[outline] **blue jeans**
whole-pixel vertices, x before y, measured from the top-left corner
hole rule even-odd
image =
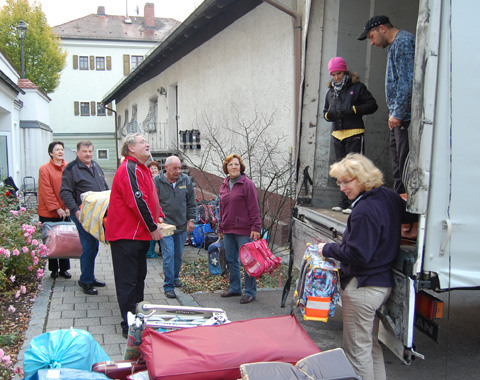
[[[74,222],[77,228],[82,248],[81,258],[80,256],[81,271],[80,282],[84,283],[89,284],[93,283],[94,278],[95,260],[98,252],[99,246],[99,241],[89,233],[85,231],[83,227],[74,214],[69,216],[73,222]]]
[[[180,270],[182,262],[182,257],[187,235],[187,231],[183,231],[179,233],[165,237],[160,240],[160,244],[162,252],[163,260],[164,284],[164,291],[173,290],[174,288],[174,281],[179,279]]]
[[[248,236],[233,234],[224,234],[224,243],[226,258],[229,267],[230,275],[229,279],[230,291],[234,293],[242,293],[242,287],[240,269],[239,250],[242,245],[252,241],[250,237]],[[245,271],[245,294],[254,297],[256,296],[257,289],[256,278],[254,277],[250,277]]]

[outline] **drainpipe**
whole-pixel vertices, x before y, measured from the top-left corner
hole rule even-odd
[[[117,112],[111,108],[104,105],[104,108],[113,112],[114,113],[115,123],[115,135],[114,135],[116,146],[116,160],[117,170],[120,165],[120,161],[118,153],[118,140],[117,135],[118,131],[117,120]]]
[[[295,162],[298,162],[299,131],[300,115],[300,95],[301,73],[301,41],[302,43],[301,34],[301,18],[300,14],[274,0],[261,0],[264,2],[269,4],[283,12],[284,12],[291,16],[294,20],[294,51],[295,63],[294,72],[295,78],[294,85],[295,87],[294,91],[295,105],[294,128],[294,152],[293,157],[295,158]]]

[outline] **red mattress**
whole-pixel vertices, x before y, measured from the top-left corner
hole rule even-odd
[[[140,350],[146,363],[151,380],[207,380],[213,380],[218,379],[233,380],[241,378],[239,366],[244,363],[276,361],[290,363],[294,365],[302,358],[320,352],[318,348],[301,326],[295,317],[291,315],[254,319],[216,326],[204,326],[161,333],[147,327],[143,334]]]

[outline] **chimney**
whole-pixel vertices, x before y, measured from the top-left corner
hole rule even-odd
[[[99,16],[103,16],[107,15],[105,13],[105,7],[103,6],[98,6],[97,11],[97,15]]]
[[[155,20],[154,7],[154,3],[146,3],[144,9],[144,15],[145,27],[154,29],[155,27]]]

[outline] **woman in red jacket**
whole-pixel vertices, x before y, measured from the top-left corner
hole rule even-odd
[[[64,143],[60,141],[52,141],[48,147],[48,153],[51,158],[49,162],[41,166],[39,170],[38,201],[38,213],[40,222],[59,222],[69,218],[70,212],[65,206],[59,195],[63,171],[67,164],[64,160]],[[48,267],[51,272],[51,277],[56,279],[59,275],[69,280],[72,276],[68,271],[70,267],[69,259],[49,259],[49,263]]]
[[[220,238],[224,238],[224,243],[227,262],[229,266],[230,275],[229,279],[230,289],[220,295],[222,297],[242,296],[242,290],[239,257],[239,249],[244,244],[260,238],[261,222],[260,210],[257,192],[254,182],[245,176],[245,166],[240,156],[236,154],[229,154],[223,162],[223,171],[227,175],[220,189],[220,205],[218,234]],[[245,271],[245,294],[240,300],[240,304],[252,303],[256,296],[256,277],[250,277]]]

